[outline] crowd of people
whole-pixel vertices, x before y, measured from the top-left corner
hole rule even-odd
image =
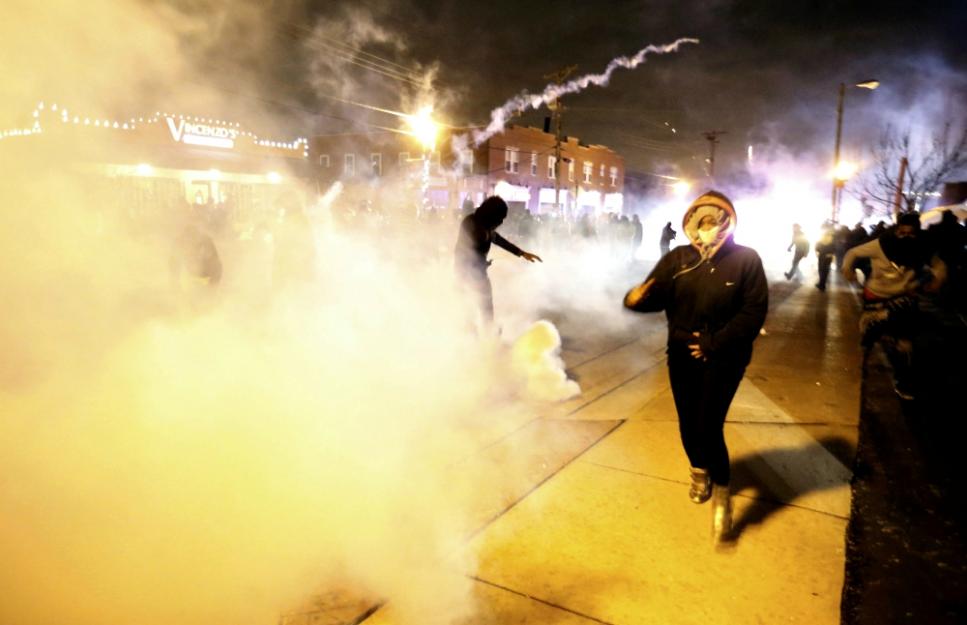
[[[964,273],[967,241],[967,227],[961,224],[952,210],[946,210],[938,223],[923,229],[919,213],[901,213],[893,226],[880,221],[869,232],[859,223],[853,229],[824,222],[819,238],[813,246],[817,258],[818,280],[815,287],[825,292],[834,263],[846,281],[860,285],[863,307],[860,324],[863,345],[869,347],[878,342],[884,346],[894,373],[896,393],[904,400],[914,400],[914,336],[923,326],[931,311],[962,316],[967,308],[967,292]],[[791,281],[801,275],[799,265],[808,254],[810,245],[800,226],[795,224],[788,250],[793,252],[792,264],[784,276]]]
[[[668,364],[683,444],[692,466],[690,498],[696,503],[713,500],[713,533],[718,541],[728,535],[730,524],[729,461],[723,435],[724,420],[768,310],[768,286],[758,253],[731,240],[738,220],[732,202],[721,193],[707,192],[690,206],[682,223],[685,243],[672,248],[677,234],[670,221],[656,238],[663,255],[646,280],[627,294],[624,305],[637,312],[666,311],[668,319]],[[868,232],[860,223],[852,228],[825,223],[812,246],[799,224],[794,225],[788,251],[794,254],[785,278],[792,281],[802,276],[801,264],[812,248],[816,255],[819,277],[816,287],[825,292],[834,264],[847,282],[862,283],[861,333],[864,346],[882,343],[892,364],[897,395],[911,401],[916,393],[912,378],[916,329],[931,306],[962,316],[965,309],[964,267],[967,230],[949,210],[937,224],[923,230],[919,213],[900,214],[893,226],[881,221]],[[383,213],[367,203],[331,211],[331,227],[356,234],[369,232],[380,236],[418,237],[405,246],[451,259],[459,282],[463,283],[467,297],[479,311],[483,330],[493,329],[493,306],[488,257],[492,244],[525,261],[542,262],[536,251],[570,249],[583,242],[605,250],[617,263],[632,261],[644,238],[640,218],[606,214],[569,219],[511,208],[500,197],[489,197],[478,208],[468,203],[460,210],[425,209],[404,216]],[[249,241],[271,241],[271,285],[278,289],[311,282],[316,258],[312,219],[299,206],[286,206],[271,225],[256,230]],[[217,285],[224,274],[218,244],[198,219],[188,218],[178,233],[172,256],[172,272],[188,274],[210,286]]]

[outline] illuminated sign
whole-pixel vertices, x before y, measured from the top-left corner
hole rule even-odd
[[[165,118],[172,137],[174,141],[194,145],[232,149],[240,132],[236,129],[214,126],[186,121],[182,119],[176,120],[169,116]]]

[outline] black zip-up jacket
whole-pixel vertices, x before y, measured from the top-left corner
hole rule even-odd
[[[711,258],[704,260],[694,246],[678,246],[660,260],[649,276],[656,280],[644,298],[630,309],[641,312],[666,312],[669,325],[668,342],[668,356],[689,356],[688,344],[697,342],[693,332],[699,332],[698,342],[703,353],[710,359],[727,360],[744,367],[751,359],[752,345],[764,323],[768,308],[768,286],[760,258],[753,249],[736,244],[729,237]]]

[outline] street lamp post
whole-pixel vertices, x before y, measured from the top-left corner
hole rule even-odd
[[[840,148],[841,144],[844,100],[846,87],[846,83],[840,83],[838,92],[837,117],[834,153],[833,166],[834,172],[840,171]],[[831,202],[831,215],[833,223],[837,223],[842,191],[846,178],[837,177],[839,174],[834,174]],[[879,86],[879,82],[875,80],[869,80],[853,84],[854,87],[862,88],[873,90]]]
[[[414,136],[420,143],[423,149],[422,157],[421,188],[422,204],[418,215],[425,211],[429,205],[430,155],[434,151],[440,126],[432,117],[433,108],[428,106],[421,109],[417,114],[405,116],[409,127],[408,134]]]

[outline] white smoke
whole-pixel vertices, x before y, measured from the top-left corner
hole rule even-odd
[[[568,379],[564,369],[564,363],[560,355],[561,339],[556,327],[550,321],[542,320],[532,325],[515,343],[512,350],[512,365],[515,372],[526,380],[527,393],[535,400],[548,401],[560,401],[569,399],[580,393],[580,387],[575,381]]]
[[[649,54],[666,54],[678,51],[680,46],[690,43],[700,43],[696,38],[680,38],[669,44],[647,46],[631,56],[621,56],[610,61],[603,72],[596,74],[587,74],[561,84],[550,83],[540,94],[531,94],[524,92],[512,98],[491,112],[491,121],[485,129],[473,131],[473,143],[478,146],[491,137],[503,130],[510,115],[532,109],[537,109],[566,95],[580,92],[592,85],[599,86],[606,86],[615,70],[619,68],[633,69],[642,63]]]

